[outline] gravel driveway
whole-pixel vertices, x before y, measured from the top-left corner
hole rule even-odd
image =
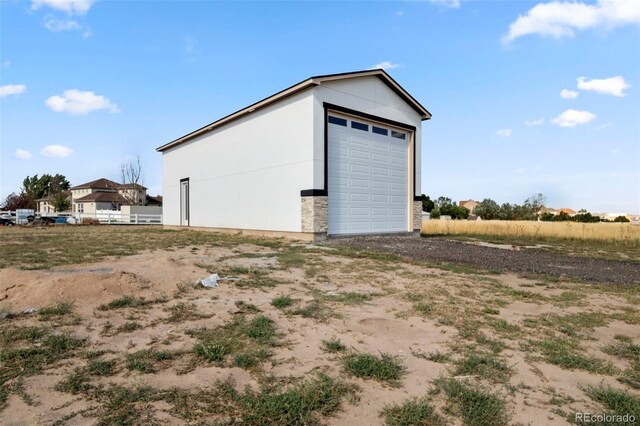
[[[640,262],[599,259],[550,253],[534,249],[511,250],[466,243],[439,237],[424,238],[414,235],[410,236],[371,236],[329,239],[325,244],[386,251],[420,261],[430,261],[469,265],[488,270],[505,271],[524,273],[539,274],[585,280],[586,281],[622,284],[640,284]]]

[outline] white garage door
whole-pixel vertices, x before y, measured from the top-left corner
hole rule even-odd
[[[328,117],[328,204],[329,208],[328,227],[328,234],[356,234],[398,232],[408,232],[408,157],[409,133],[368,121],[330,113]]]

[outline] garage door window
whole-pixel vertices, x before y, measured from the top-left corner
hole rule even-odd
[[[328,159],[327,172],[328,206],[328,234],[358,234],[394,232],[407,232],[409,215],[408,202],[410,190],[409,169],[409,133],[400,130],[375,121],[369,122],[359,118],[339,117],[328,115]]]
[[[328,119],[329,123],[338,125],[347,127],[347,120],[342,118],[331,116],[330,115]]]

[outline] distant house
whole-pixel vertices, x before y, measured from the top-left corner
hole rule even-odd
[[[36,200],[37,204],[38,211],[42,213],[46,213],[57,212],[53,204],[53,196],[50,195]],[[64,191],[63,193],[71,203],[71,196],[72,196],[70,191]]]
[[[459,201],[459,207],[463,207],[468,209],[470,213],[473,213],[475,207],[479,205],[481,203],[472,199],[464,201]]]
[[[138,184],[122,184],[103,178],[75,186],[70,189],[71,193],[72,208],[74,212],[81,213],[94,213],[98,210],[120,210],[122,205],[129,205],[133,204],[144,205],[147,200],[146,187]],[[157,205],[157,201],[155,198],[152,205]]]
[[[570,208],[562,208],[556,210],[556,214],[564,213],[570,216],[573,216],[577,214],[578,213],[574,210]]]

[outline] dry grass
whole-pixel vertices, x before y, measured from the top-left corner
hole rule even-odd
[[[591,223],[518,221],[468,221],[446,220],[430,220],[422,222],[421,233],[427,235],[476,235],[502,237],[511,237],[536,240],[553,239],[580,240],[616,242],[620,242],[634,246],[640,245],[640,226],[627,223]]]

